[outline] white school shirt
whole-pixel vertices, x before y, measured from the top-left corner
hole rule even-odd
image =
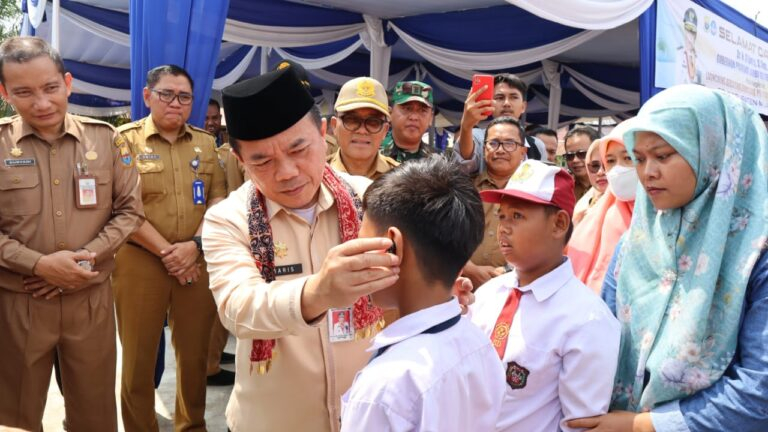
[[[620,325],[602,300],[574,276],[571,261],[566,258],[562,265],[519,290],[523,293],[510,330],[503,361],[505,372],[511,363],[514,369],[526,368],[528,372],[525,387],[514,389],[505,381],[506,393],[497,426],[498,431],[552,432],[581,430],[564,426],[567,420],[604,414],[608,409],[617,366],[620,337]],[[475,303],[470,308],[471,319],[489,338],[510,291],[518,285],[517,273],[513,271],[492,279],[477,290]]]
[[[380,348],[389,347],[384,353],[374,359],[356,375],[350,390],[342,398],[341,432],[356,431],[428,431],[433,432],[470,431],[476,432],[493,431],[500,411],[505,389],[503,369],[489,339],[465,317],[448,329],[435,334],[423,334],[425,330],[459,315],[461,311],[456,299],[401,317],[376,336],[369,351],[374,352]]]

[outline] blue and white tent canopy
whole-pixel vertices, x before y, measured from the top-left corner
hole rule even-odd
[[[336,90],[350,78],[369,75],[390,86],[402,79],[421,79],[435,86],[436,107],[446,120],[458,122],[473,73],[508,71],[519,74],[531,87],[527,121],[555,125],[579,116],[624,115],[640,107],[640,50],[638,22],[654,0],[420,0],[323,0],[323,7],[313,5],[313,0],[229,0],[212,85],[214,91],[240,80],[267,71],[282,59],[292,59],[307,67],[316,99],[331,107]],[[130,0],[60,0],[61,10],[59,23],[61,39],[60,50],[75,79],[72,110],[91,115],[105,115],[128,111],[131,98],[131,45]],[[41,0],[23,0],[26,32],[51,40],[52,4]],[[167,0],[182,5],[202,0]],[[699,0],[705,8],[718,1]]]

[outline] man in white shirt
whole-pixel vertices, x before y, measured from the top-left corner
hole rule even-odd
[[[471,181],[452,167],[444,158],[433,156],[405,164],[379,178],[367,190],[363,200],[364,216],[359,237],[389,237],[395,246],[389,250],[400,257],[400,277],[391,287],[373,294],[374,303],[383,308],[395,308],[401,317],[376,336],[370,349],[374,354],[367,366],[357,374],[351,388],[342,399],[342,431],[494,431],[504,392],[503,369],[488,338],[466,318],[462,318],[458,300],[451,296],[451,287],[463,266],[482,238],[484,217],[482,203]]]
[[[575,277],[570,261],[561,253],[572,232],[571,219],[575,201],[572,178],[564,169],[529,160],[524,162],[502,190],[480,192],[485,202],[500,203],[498,237],[504,258],[515,267],[514,271],[494,278],[477,290],[475,303],[471,308],[471,318],[491,340],[506,370],[506,393],[497,426],[498,431],[552,432],[577,430],[564,425],[567,420],[607,413],[617,365],[620,334],[619,324],[602,300]]]

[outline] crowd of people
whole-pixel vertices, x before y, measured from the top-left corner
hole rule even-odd
[[[225,420],[231,431],[555,431],[640,432],[767,431],[768,419],[768,133],[759,115],[736,97],[697,85],[681,85],[660,92],[603,138],[590,127],[573,127],[564,138],[566,168],[556,164],[557,132],[523,123],[528,88],[516,75],[495,75],[492,100],[477,100],[485,88],[469,91],[452,152],[443,154],[423,140],[435,112],[432,87],[420,81],[397,82],[390,93],[372,77],[353,78],[341,87],[330,119],[323,118],[310,93],[307,73],[292,61],[223,89],[221,102],[210,100],[204,130],[189,124],[195,84],[185,69],[169,64],[149,70],[143,93],[150,115],[119,127],[66,112],[72,81],[58,53],[39,37],[14,37],[0,44],[0,94],[18,114],[0,121],[0,327],[4,349],[0,361],[0,427],[39,432],[54,363],[59,372],[68,431],[129,431],[158,431],[153,398],[164,325],[169,324],[176,363],[175,431],[205,431],[206,386],[233,385]],[[115,400],[117,336],[122,346],[119,420]],[[237,339],[235,356],[222,352],[230,333]],[[234,360],[234,375],[219,365]]]

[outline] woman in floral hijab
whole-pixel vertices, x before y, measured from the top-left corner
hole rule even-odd
[[[646,193],[637,195],[632,224],[624,239],[613,273],[618,275],[618,287],[603,287],[616,290],[616,311],[623,328],[619,362],[612,404],[612,414],[569,422],[570,427],[587,427],[594,431],[735,430],[737,423],[739,431],[768,431],[768,255],[764,254],[768,229],[768,134],[758,114],[734,96],[700,86],[684,85],[669,89],[648,100],[624,137]]]

